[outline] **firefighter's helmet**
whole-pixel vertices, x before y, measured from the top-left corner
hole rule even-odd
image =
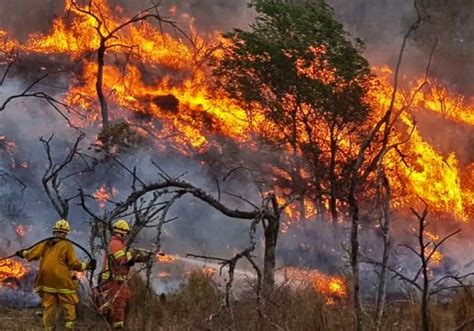
[[[130,230],[130,228],[128,222],[125,220],[121,219],[117,221],[116,221],[113,226],[113,231],[114,233],[127,234]]]
[[[55,224],[53,228],[53,232],[61,232],[66,233],[66,234],[70,232],[70,226],[67,220],[63,219],[59,219]]]

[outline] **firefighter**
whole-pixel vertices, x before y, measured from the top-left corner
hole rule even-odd
[[[65,330],[73,330],[76,317],[76,306],[79,301],[77,293],[77,284],[73,278],[73,271],[82,271],[95,269],[96,265],[96,261],[92,260],[88,263],[79,261],[71,243],[60,238],[65,238],[70,231],[70,225],[66,220],[62,219],[55,223],[53,230],[53,236],[58,237],[41,243],[28,250],[21,250],[15,253],[18,257],[24,258],[30,261],[35,260],[40,260],[39,270],[35,280],[34,290],[39,293],[43,310],[43,325],[45,330],[54,330],[56,322],[58,308],[62,309],[64,313],[65,325]]]
[[[139,250],[127,249],[125,240],[130,230],[129,224],[124,220],[118,220],[113,225],[113,235],[108,245],[107,252],[109,253],[104,255],[102,271],[99,276],[99,284],[97,296],[99,308],[99,312],[108,318],[114,329],[123,329],[125,322],[125,310],[128,302],[131,297],[131,292],[128,286],[128,279],[130,268],[137,262],[146,262],[151,258],[151,254]]]

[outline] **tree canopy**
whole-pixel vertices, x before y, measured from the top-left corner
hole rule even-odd
[[[294,170],[291,175],[297,184],[312,182],[311,186],[319,192],[312,200],[321,200],[326,193],[332,197],[334,210],[338,193],[341,189],[345,169],[351,161],[351,149],[347,141],[357,141],[362,130],[357,130],[370,114],[370,108],[364,99],[370,82],[370,72],[368,63],[362,55],[363,43],[358,39],[352,40],[334,16],[332,9],[323,2],[294,3],[288,0],[254,0],[248,5],[257,11],[256,20],[247,31],[237,29],[224,35],[224,50],[214,70],[219,86],[231,97],[247,109],[253,124],[266,138],[293,150],[296,164],[288,165]],[[327,185],[321,184],[324,180],[333,182]]]

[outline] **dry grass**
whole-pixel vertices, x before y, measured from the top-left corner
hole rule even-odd
[[[280,328],[284,330],[353,330],[353,315],[349,300],[343,301],[328,305],[322,297],[311,288],[293,288],[287,285],[282,285],[274,290],[261,305],[256,304],[255,293],[250,286],[234,299],[232,312],[222,309],[223,294],[208,274],[194,272],[189,277],[187,284],[175,292],[161,297],[149,292],[142,280],[138,278],[133,279],[130,285],[133,289],[134,295],[130,303],[127,316],[128,330],[152,331],[150,330],[276,330]],[[432,331],[456,330],[465,331],[474,329],[474,292],[466,290],[455,293],[450,298],[440,302],[432,301],[430,311]],[[399,331],[419,330],[420,317],[419,306],[416,299],[388,301],[382,330]],[[7,309],[0,306],[0,330],[40,330],[41,319],[35,315],[35,309]],[[106,323],[84,302],[78,310],[77,330],[107,330]],[[375,330],[370,305],[366,304],[366,317],[364,322],[366,330]]]

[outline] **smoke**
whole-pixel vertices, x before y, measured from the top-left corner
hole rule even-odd
[[[20,184],[11,179],[4,186],[0,186],[0,195],[21,200],[25,217],[24,221],[33,226],[24,244],[34,242],[37,238],[49,235],[51,225],[58,217],[47,198],[42,187],[41,178],[46,168],[46,155],[38,138],[54,135],[53,151],[58,159],[63,156],[66,144],[71,144],[77,132],[67,126],[63,118],[44,102],[31,100],[20,100],[9,106],[7,110],[0,114],[0,134],[16,142],[18,149],[15,155],[17,163],[28,162],[28,169],[17,168],[13,171],[28,187],[23,193]],[[176,205],[168,217],[179,217],[164,229],[163,246],[166,253],[199,253],[218,256],[229,256],[247,245],[248,222],[230,219],[195,199],[185,198]],[[360,37],[366,41],[367,49],[365,54],[373,65],[389,64],[393,66],[397,58],[403,34],[415,17],[411,0],[371,0],[357,1],[329,0],[329,4],[334,7],[335,13],[353,37]],[[348,230],[328,223],[307,222],[295,226],[288,235],[281,236],[278,255],[280,265],[298,265],[304,267],[317,267],[324,271],[339,273],[344,267],[344,259],[347,255],[345,244]],[[170,8],[176,4],[178,20],[188,21],[183,12],[193,18],[199,31],[210,32],[217,30],[224,31],[237,27],[245,28],[252,20],[254,14],[246,7],[246,1],[209,0],[167,1],[162,13],[171,15]],[[198,160],[171,153],[165,154],[148,149],[142,149],[123,157],[122,161],[130,168],[136,167],[140,177],[147,181],[158,181],[157,171],[151,164],[151,159],[156,160],[173,175],[186,174],[185,179],[217,196],[217,190],[212,173],[201,167]],[[32,0],[5,0],[0,3],[1,26],[8,31],[14,31],[18,38],[26,38],[31,32],[47,32],[55,15],[62,15],[63,0],[36,1]],[[131,177],[115,163],[104,163],[93,175],[81,177],[81,184],[86,192],[92,193],[103,184],[114,188],[119,192],[114,199],[123,200],[130,191]],[[405,59],[404,73],[422,73],[426,65],[426,52],[411,41]],[[87,245],[87,215],[74,203],[71,212],[71,220],[76,231],[72,233],[72,237]],[[230,181],[223,188],[258,202],[257,191],[246,182]],[[26,83],[20,80],[10,79],[0,88],[0,102],[21,90]],[[380,233],[364,229],[362,235],[364,246],[381,248]],[[124,6],[128,12],[135,12],[148,6],[150,1],[136,1],[114,0],[114,4]],[[98,129],[92,128],[88,132],[82,147],[86,152],[95,139]],[[397,237],[407,236],[405,219],[395,224]],[[242,202],[225,196],[224,201],[234,208],[247,208]],[[77,193],[77,184],[70,180],[65,188],[67,195],[71,196]],[[462,261],[460,241],[456,241],[452,253],[458,261]],[[145,234],[140,243],[146,245],[148,239],[153,238],[154,232],[150,231]],[[1,209],[2,224],[10,224],[11,220]],[[435,128],[426,126],[428,132],[439,132],[441,125]],[[7,168],[6,160],[2,160],[1,168]],[[13,251],[19,248],[13,245],[8,248]],[[440,134],[440,140],[444,140],[445,134]],[[446,152],[453,144],[447,144]],[[14,234],[11,228],[7,235]]]
[[[10,104],[6,110],[0,114],[0,134],[15,142],[17,147],[12,156],[17,164],[26,162],[27,168],[16,167],[10,171],[28,187],[24,191],[22,186],[11,177],[0,189],[0,194],[4,201],[11,201],[12,197],[21,202],[23,219],[15,220],[9,219],[5,208],[0,213],[2,224],[11,224],[10,234],[14,233],[14,226],[20,223],[31,225],[31,231],[27,233],[27,245],[50,234],[52,224],[58,217],[46,195],[42,186],[41,179],[47,167],[47,156],[39,139],[54,136],[51,146],[54,160],[59,161],[64,158],[67,148],[72,145],[78,134],[76,130],[68,127],[66,122],[57,112],[44,102],[29,97]],[[247,242],[248,221],[234,220],[224,216],[203,203],[191,198],[185,198],[178,203],[169,216],[179,218],[165,228],[164,247],[166,251],[174,253],[204,253],[216,255],[229,254],[245,246]],[[157,170],[151,163],[152,158],[172,176],[187,174],[182,178],[217,196],[217,187],[208,169],[200,165],[197,160],[172,153],[161,154],[157,149],[145,147],[131,153],[120,156],[121,162],[131,169],[136,167],[138,176],[148,183],[160,181]],[[118,192],[114,200],[123,201],[130,192],[132,176],[112,160],[99,165],[93,174],[86,174],[76,177],[85,192],[91,194],[104,184]],[[87,246],[87,216],[76,202],[71,203],[70,220],[76,231],[71,234]],[[11,95],[18,94],[24,87],[21,81],[14,79],[9,79],[0,92],[0,102]],[[237,184],[231,180],[227,185],[222,184],[222,189],[254,199],[245,184]],[[96,157],[94,150],[90,148],[97,134],[97,128],[90,128],[81,146],[82,151]],[[75,180],[69,180],[62,188],[64,196],[72,196],[76,194],[79,187]],[[239,201],[223,197],[223,201],[232,208],[249,209]],[[2,162],[2,168],[7,169],[11,166],[6,158]],[[101,210],[96,203],[90,202],[91,206],[100,214]],[[155,232],[144,235],[150,239],[155,237]],[[21,248],[14,245],[8,249],[15,250]],[[41,88],[46,92],[51,92],[45,86]]]
[[[472,55],[472,18],[474,3],[459,1],[450,3],[434,0],[420,2],[423,21],[411,40],[405,54],[404,73],[423,73],[427,62],[429,52],[435,40],[439,40],[437,51],[434,58],[432,73],[442,80],[447,80],[464,93],[472,95],[474,87],[471,79],[474,68],[471,61]],[[416,18],[416,13],[412,0],[359,0],[355,1],[337,0],[327,0],[328,4],[333,7],[336,16],[354,38],[358,37],[366,42],[366,56],[372,65],[382,65],[387,64],[393,67],[397,59],[403,35]],[[253,21],[254,12],[247,7],[248,0],[197,0],[189,1],[167,0],[162,2],[160,9],[162,15],[171,17],[181,23],[185,29],[191,20],[201,33],[220,31],[228,31],[235,27],[245,28]],[[15,37],[25,39],[29,34],[47,32],[54,17],[64,15],[64,0],[35,1],[31,0],[2,0],[0,4],[0,28],[15,32]],[[132,14],[150,6],[150,0],[127,1],[123,0],[108,0],[111,4],[125,8],[127,13]],[[448,19],[439,13],[449,12]],[[307,0],[294,0],[302,3]]]

